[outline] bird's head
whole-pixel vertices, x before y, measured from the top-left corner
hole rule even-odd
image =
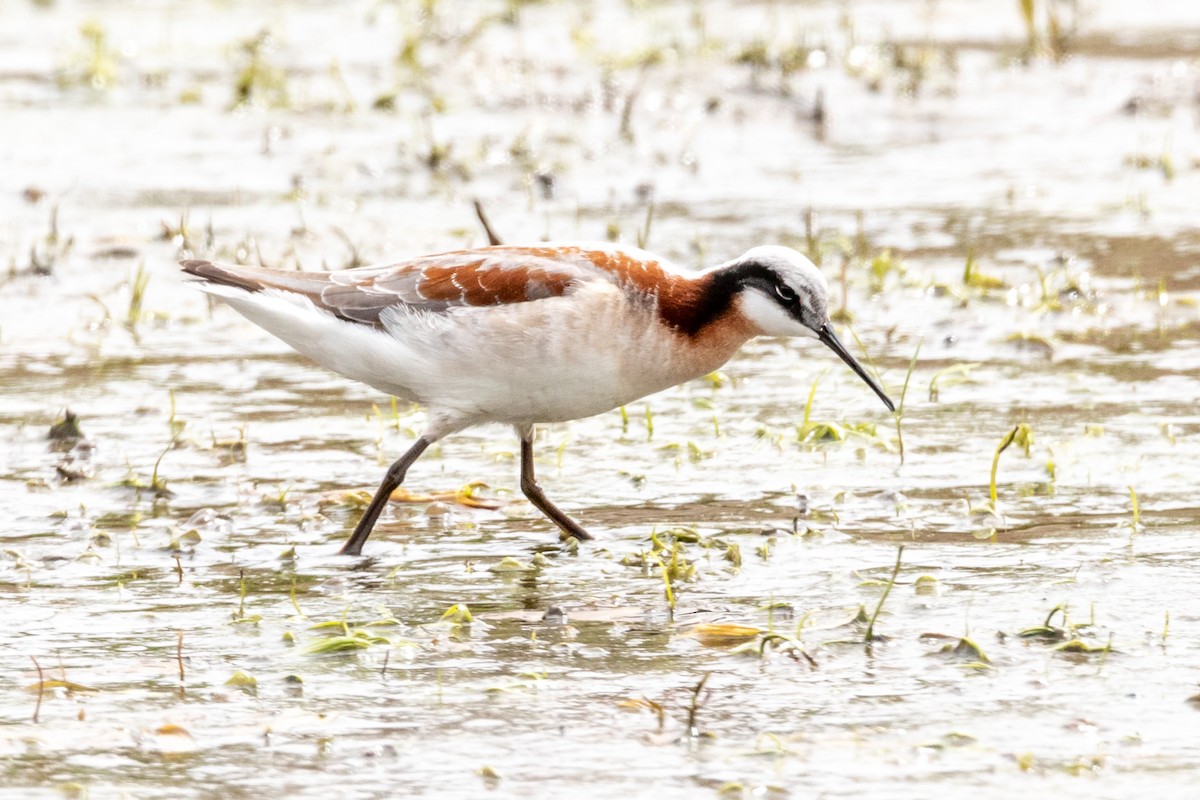
[[[836,353],[881,399],[889,409],[894,411],[894,405],[883,389],[841,342],[833,329],[828,310],[828,285],[823,275],[811,261],[795,250],[780,246],[762,246],[753,248],[737,259],[722,266],[722,270],[732,278],[740,298],[742,311],[764,336],[806,336],[817,339]]]

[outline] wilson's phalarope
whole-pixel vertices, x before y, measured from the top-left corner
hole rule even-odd
[[[837,338],[828,315],[828,285],[819,270],[799,252],[781,246],[757,246],[733,261],[693,275],[680,273],[646,251],[607,245],[493,246],[424,256],[384,266],[369,266],[326,273],[289,271],[188,260],[181,267],[204,281],[198,285],[320,365],[396,397],[424,404],[429,412],[425,429],[409,450],[392,465],[341,553],[358,555],[393,491],[401,484],[408,469],[430,445],[449,434],[477,424],[496,422],[512,425],[521,441],[521,488],[526,497],[567,535],[590,540],[590,534],[547,499],[535,480],[532,446],[534,425],[592,416],[716,370],[753,336],[806,336],[818,339],[840,356],[894,410],[888,395]]]

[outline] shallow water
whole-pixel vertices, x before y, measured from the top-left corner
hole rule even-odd
[[[91,2],[38,5],[0,3],[0,247],[6,272],[0,293],[0,596],[12,619],[0,641],[0,796],[475,796],[850,797],[1189,796],[1200,774],[1195,728],[1200,611],[1196,604],[1200,366],[1200,149],[1192,4],[1087,3],[1064,60],[1029,52],[1016,2],[984,19],[974,3],[726,4],[440,4],[430,19],[414,3],[278,4],[270,10],[159,2],[122,10]],[[369,490],[420,428],[423,413],[325,372],[181,282],[174,262],[184,254],[315,268],[485,243],[469,202],[477,196],[505,240],[636,238],[654,201],[647,246],[689,267],[720,262],[759,242],[787,243],[818,256],[869,355],[895,398],[918,348],[902,411],[903,461],[894,419],[846,368],[808,342],[754,341],[720,373],[602,416],[541,431],[538,469],[545,490],[598,538],[571,549],[516,493],[516,440],[503,428],[467,431],[434,448],[409,474],[418,502],[395,504],[358,560],[334,555],[359,513],[349,490]],[[245,40],[270,31],[259,74],[282,76],[286,105],[231,108]],[[801,441],[805,398],[819,379],[809,421],[855,428],[841,440]],[[87,437],[59,448],[46,435],[69,407]],[[997,445],[1020,422],[1034,435],[1000,454],[994,510],[988,482]],[[472,508],[453,498],[471,480],[500,508]],[[99,20],[107,44],[90,52],[80,26]],[[129,306],[139,268],[149,277],[140,311]],[[901,546],[900,568],[866,642]],[[963,281],[969,251],[984,278]],[[825,124],[811,120],[821,92]]]

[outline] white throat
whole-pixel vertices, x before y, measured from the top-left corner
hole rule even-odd
[[[751,288],[742,292],[740,299],[742,314],[759,330],[759,335],[783,337],[796,336],[807,336],[811,338],[817,338],[816,332],[801,323],[780,306],[778,302],[757,289]]]

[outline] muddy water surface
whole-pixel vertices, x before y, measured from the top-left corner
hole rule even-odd
[[[32,3],[0,2],[0,563],[0,794],[6,797],[477,796],[837,797],[1190,796],[1200,775],[1195,729],[1200,676],[1196,484],[1200,457],[1200,152],[1195,10],[1189,2],[1059,4],[1061,43],[1039,15],[1032,40],[1014,1],[981,14],[977,3],[361,3],[238,8],[206,3]],[[641,238],[686,268],[718,263],[757,243],[788,243],[822,262],[847,323],[904,409],[899,422],[834,358],[806,342],[754,341],[720,373],[602,416],[541,431],[539,472],[545,489],[598,537],[572,548],[516,492],[515,440],[502,428],[463,432],[431,451],[409,475],[413,502],[395,503],[359,560],[334,555],[375,481],[421,427],[423,413],[329,374],[181,282],[174,262],[189,255],[317,270],[486,242],[470,203],[478,197],[505,240]],[[47,438],[69,408],[83,437]]]

